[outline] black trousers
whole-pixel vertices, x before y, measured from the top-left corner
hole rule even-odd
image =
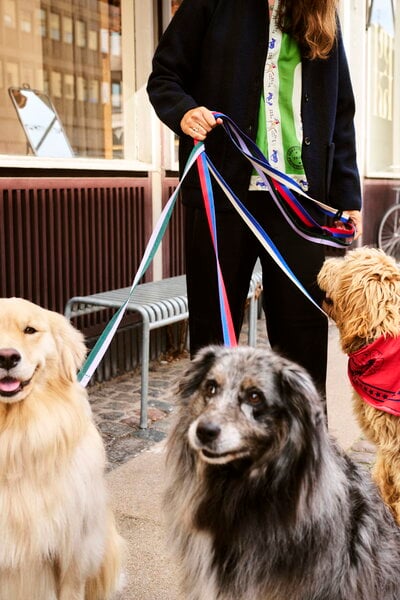
[[[306,368],[313,378],[321,394],[325,397],[328,322],[326,318],[302,293],[280,269],[234,210],[217,212],[218,253],[237,337],[240,332],[251,275],[258,257],[261,262],[263,274],[263,308],[265,312],[268,338],[272,348]],[[202,347],[211,343],[222,344],[223,339],[220,315],[215,256],[204,208],[192,207],[185,205],[186,242],[186,265],[189,311],[190,348],[192,356]],[[246,205],[271,238],[296,276],[319,305],[322,300],[322,293],[317,286],[316,277],[324,260],[323,246],[305,240],[293,231],[267,192],[248,192]]]

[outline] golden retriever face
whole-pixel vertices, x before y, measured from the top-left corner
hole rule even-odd
[[[343,258],[330,258],[326,260],[318,276],[318,284],[326,295],[323,305],[324,309],[337,325],[339,330],[343,349],[346,353],[352,352],[384,334],[395,336],[400,334],[400,271],[394,260],[382,251],[374,248],[361,247],[351,251]]]
[[[0,401],[4,403],[12,403],[24,400],[28,397],[33,389],[52,381],[60,379],[67,382],[75,381],[77,369],[81,366],[86,352],[82,334],[75,329],[63,315],[42,308],[26,300],[19,298],[0,299]]]

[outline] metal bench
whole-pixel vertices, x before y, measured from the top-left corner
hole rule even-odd
[[[135,311],[141,315],[142,322],[141,365],[141,393],[140,416],[140,428],[147,429],[147,409],[150,339],[150,331],[168,325],[182,321],[188,318],[188,307],[186,287],[186,277],[183,275],[162,280],[138,285],[135,289],[127,307],[127,311]],[[118,309],[126,300],[131,289],[127,287],[85,296],[76,296],[69,299],[66,305],[64,314],[68,319],[108,308]],[[258,290],[261,285],[261,271],[255,270],[252,276],[248,296],[249,303],[248,324],[248,344],[254,346],[256,343],[256,334],[258,310]]]

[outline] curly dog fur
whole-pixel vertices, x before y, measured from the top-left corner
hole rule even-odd
[[[352,353],[384,335],[394,337],[400,336],[400,271],[394,260],[379,249],[364,247],[350,251],[344,258],[330,258],[326,260],[318,276],[319,285],[326,295],[323,308],[335,322],[339,331],[342,349],[347,354]],[[354,408],[360,425],[367,437],[377,446],[377,458],[373,470],[373,476],[380,489],[385,502],[390,506],[398,522],[400,523],[400,418],[377,409],[367,403],[354,391]]]

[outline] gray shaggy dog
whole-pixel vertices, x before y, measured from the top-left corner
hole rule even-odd
[[[182,590],[186,600],[400,600],[400,530],[367,473],[355,465],[329,437],[319,397],[310,377],[302,368],[270,351],[245,347],[232,349],[210,346],[200,351],[179,384],[177,418],[168,440],[167,464],[169,480],[164,502],[170,539],[182,569]]]

